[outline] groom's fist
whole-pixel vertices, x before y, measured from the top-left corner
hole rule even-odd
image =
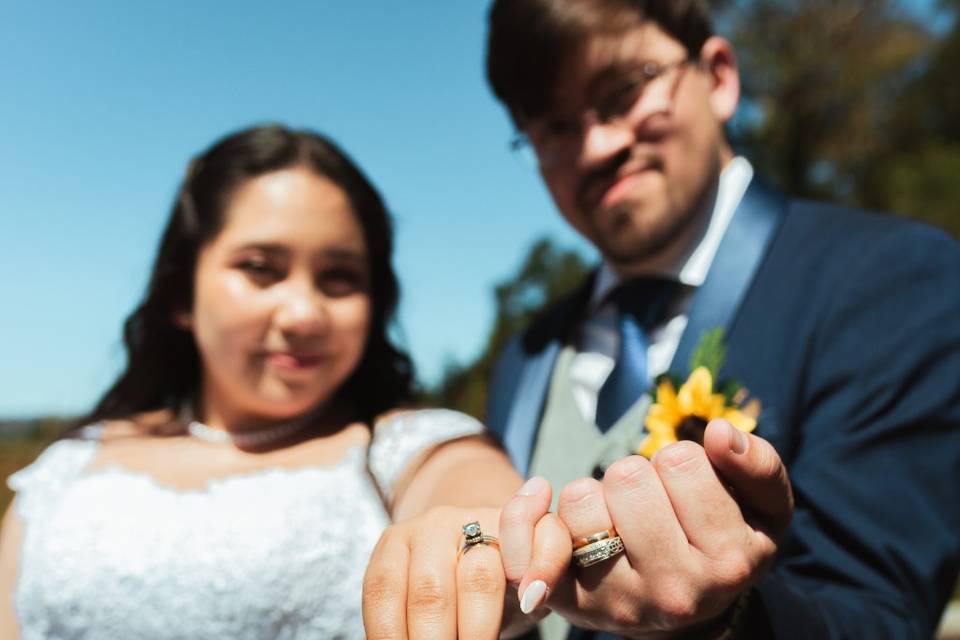
[[[737,432],[725,421],[714,421],[708,426],[704,447],[691,442],[679,442],[658,452],[651,462],[636,455],[617,462],[608,469],[602,483],[582,479],[570,484],[561,492],[558,511],[574,538],[589,536],[613,526],[621,537],[626,553],[578,571],[578,580],[570,597],[555,600],[554,606],[577,625],[615,632],[630,637],[701,627],[717,623],[742,594],[764,574],[775,556],[778,540],[789,522],[793,501],[786,472],[771,445],[759,438]]]

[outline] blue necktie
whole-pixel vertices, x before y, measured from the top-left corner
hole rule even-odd
[[[655,278],[644,278],[621,283],[608,298],[617,306],[619,312],[620,346],[615,366],[598,393],[596,423],[601,432],[609,430],[651,385],[646,363],[649,343],[647,333],[661,319],[670,297],[677,286],[676,282]]]

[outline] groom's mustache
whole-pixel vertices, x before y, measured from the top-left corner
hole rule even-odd
[[[663,171],[664,167],[663,155],[655,150],[631,148],[615,156],[605,165],[593,170],[582,178],[577,190],[577,203],[581,210],[590,211],[596,208],[604,193],[617,181],[627,176],[649,170],[658,171]]]

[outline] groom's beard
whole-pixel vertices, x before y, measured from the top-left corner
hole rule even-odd
[[[614,183],[619,176],[628,176],[641,171],[659,174],[660,181],[649,188],[639,188],[614,205],[605,207],[598,201],[586,215],[593,225],[594,242],[605,258],[619,271],[628,272],[631,265],[651,260],[661,254],[679,250],[679,245],[687,243],[712,210],[720,168],[720,158],[712,158],[709,163],[708,178],[692,196],[672,192],[676,187],[670,181],[662,154],[651,151],[638,152],[631,151],[628,157],[615,159],[606,167],[584,179],[579,198],[582,205],[601,200],[606,187]]]

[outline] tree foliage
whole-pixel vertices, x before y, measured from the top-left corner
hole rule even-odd
[[[951,31],[940,37],[905,13],[902,6],[890,0],[745,0],[729,4],[726,14],[741,61],[745,101],[754,117],[739,119],[733,137],[758,166],[791,194],[845,201],[870,208],[896,211],[938,224],[960,236],[960,221],[957,217],[960,182],[957,178],[960,85],[954,78],[960,57],[960,35],[956,21]],[[943,7],[959,7],[957,0],[948,0]]]

